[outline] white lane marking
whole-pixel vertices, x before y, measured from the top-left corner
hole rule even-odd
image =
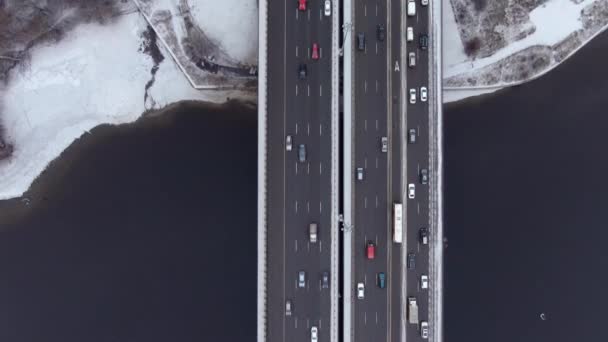
[[[307,123],[307,135],[310,136],[310,125],[311,124]]]
[[[319,20],[322,21],[322,11],[323,10],[319,9]]]
[[[298,162],[296,162],[295,165],[295,173],[297,176],[298,172]]]
[[[307,203],[307,212],[310,212],[310,204],[308,200]]]
[[[295,49],[296,49],[296,53],[295,54],[297,58],[298,56],[298,46],[296,46]]]
[[[322,241],[319,241],[319,251],[321,254],[322,250]]]
[[[298,86],[296,83],[295,88],[295,95],[298,96]]]
[[[299,11],[296,7],[296,20],[300,19],[299,18]]]
[[[322,86],[321,84],[319,90],[320,90],[319,93],[320,98],[322,95]]]
[[[295,213],[299,212],[298,211],[298,202],[296,199],[295,204]]]
[[[322,200],[319,204],[319,211],[321,214],[322,210]]]
[[[364,323],[366,326],[367,322],[367,315],[365,311],[364,313]]]
[[[310,86],[308,83],[307,88],[307,95],[310,96]]]
[[[367,206],[367,198],[365,195],[364,200],[364,207],[366,210]]]
[[[310,58],[311,54],[310,51],[310,47],[308,47],[307,50],[307,58]]]
[[[322,162],[320,162],[319,167],[319,173],[321,176],[322,172]]]
[[[295,329],[299,328],[298,327],[297,321],[298,322],[297,316],[294,321],[295,323],[294,322],[295,326]]]
[[[375,207],[378,208],[378,197],[376,194],[375,199]]]
[[[420,214],[420,204],[418,201],[417,206],[417,213]]]
[[[367,158],[364,158],[364,166],[366,170],[367,168]]]
[[[364,16],[367,16],[367,8],[365,4],[364,7]]]
[[[320,124],[319,127],[319,135],[322,136],[322,124]]]
[[[367,285],[367,277],[365,273],[364,278],[364,283],[366,287]]]
[[[375,82],[375,88],[377,94],[379,89],[379,84],[377,79]]]
[[[376,16],[378,16],[378,8],[377,3],[375,7]]]
[[[376,41],[375,46],[375,53],[378,54],[378,44]]]
[[[364,81],[364,91],[366,94],[367,90],[367,81]]]
[[[375,123],[376,130],[379,130],[379,122],[376,118]]]
[[[310,324],[309,319],[307,319],[307,328],[309,328]]]
[[[298,132],[298,125],[296,122],[295,127],[295,133],[297,136]]]
[[[420,174],[420,165],[418,162],[417,167],[417,174]]]
[[[298,241],[297,239],[293,242],[295,242],[294,249],[295,252],[299,251],[298,250]]]
[[[307,174],[310,174],[310,162],[308,162],[307,165]]]
[[[375,161],[375,165],[377,169],[379,166],[378,159],[376,156]]]
[[[319,330],[321,330],[322,325],[322,321],[323,320],[319,319],[319,328],[318,326]]]
[[[364,123],[364,131],[367,131],[367,121],[365,118]]]
[[[375,313],[376,319],[376,324],[378,324],[378,312]]]
[[[311,11],[310,10],[306,12],[308,12],[308,21],[310,21],[311,14],[310,13]]]
[[[375,241],[375,245],[378,245],[378,235],[376,235],[375,238],[374,243]]]
[[[319,58],[322,58],[322,48],[319,48]]]
[[[307,250],[310,254],[310,242],[307,242]]]

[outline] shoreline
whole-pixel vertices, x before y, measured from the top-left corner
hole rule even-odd
[[[57,184],[66,184],[65,179],[73,164],[79,162],[81,156],[94,146],[116,134],[132,134],[135,129],[170,124],[175,120],[177,116],[190,110],[197,110],[204,111],[200,115],[212,114],[216,112],[251,112],[254,116],[256,105],[254,101],[229,98],[227,102],[221,103],[193,100],[183,100],[168,105],[160,109],[142,113],[139,118],[132,122],[120,124],[111,124],[105,123],[92,128],[89,134],[85,134],[75,139],[70,144],[57,158],[53,159],[35,179],[22,196],[0,200],[0,231],[2,231],[2,225],[12,221],[21,219],[29,213],[39,209],[46,201],[50,200],[49,193],[55,193],[54,188]],[[230,115],[226,117],[227,121],[231,119]]]

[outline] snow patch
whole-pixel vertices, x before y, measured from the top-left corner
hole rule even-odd
[[[104,123],[119,124],[135,121],[146,110],[144,103],[145,85],[151,78],[152,58],[139,51],[142,41],[142,32],[148,27],[145,21],[137,12],[120,18],[110,26],[91,24],[80,25],[66,35],[64,39],[55,45],[45,45],[31,49],[31,64],[27,70],[14,69],[6,88],[0,95],[4,100],[1,119],[7,134],[6,140],[14,145],[13,157],[0,162],[0,199],[7,199],[20,196],[26,191],[37,176],[77,138],[92,128]],[[198,100],[224,102],[227,96],[245,98],[253,96],[239,92],[198,91],[193,89],[171,58],[166,58],[159,66],[154,84],[149,90],[158,108],[180,100]],[[161,45],[161,52],[168,57],[167,52]]]

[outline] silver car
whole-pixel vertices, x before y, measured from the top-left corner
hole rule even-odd
[[[421,5],[423,6],[427,6],[429,4],[429,0],[421,0]]]
[[[325,0],[324,5],[324,15],[326,16],[330,16],[331,14],[331,1],[329,0]]]
[[[304,144],[300,144],[299,146],[298,153],[298,157],[300,162],[305,162],[306,160],[306,147]]]
[[[408,66],[412,68],[415,67],[416,63],[416,57],[415,52],[410,52],[408,55]]]
[[[364,178],[364,173],[363,168],[359,168],[361,167],[357,168],[356,172],[357,178],[358,181],[362,181]]]
[[[416,143],[416,129],[412,128],[408,130],[408,141],[411,145],[412,144]]]
[[[292,304],[291,300],[286,300],[286,308],[285,312],[286,316],[291,316],[292,314]]]
[[[305,271],[299,271],[298,276],[298,287],[301,288],[305,288],[306,286],[306,275]]]
[[[420,332],[422,339],[428,339],[429,331],[428,321],[421,321],[420,324]]]
[[[386,137],[382,137],[381,140],[381,150],[384,154],[385,153],[388,151],[388,138]]]
[[[421,289],[428,289],[428,276],[423,274],[422,276],[421,274]]]
[[[408,198],[410,199],[414,199],[415,197],[415,184],[411,183],[408,186]]]
[[[416,102],[416,97],[417,97],[416,93],[416,89],[415,88],[411,88],[409,91],[409,101],[411,104],[415,104]]]
[[[287,135],[286,138],[286,149],[287,151],[291,151],[292,149],[292,137],[289,135]]]
[[[426,87],[421,87],[420,90],[420,99],[422,102],[426,102],[428,94],[427,89]]]

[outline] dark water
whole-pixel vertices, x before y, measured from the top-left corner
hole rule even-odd
[[[539,80],[489,96],[449,106],[445,112],[446,229],[449,242],[446,252],[445,333],[447,342],[608,341],[608,331],[605,327],[608,314],[608,128],[608,35],[604,33],[572,58]],[[546,320],[539,318],[544,311]]]
[[[255,109],[233,104],[225,107],[183,106],[174,114],[144,120],[136,124],[117,128],[101,127],[68,150],[65,156],[50,169],[34,187],[30,212],[22,218],[2,222],[0,236],[0,340],[8,342],[102,342],[253,341],[256,329],[256,244],[257,130]]]

